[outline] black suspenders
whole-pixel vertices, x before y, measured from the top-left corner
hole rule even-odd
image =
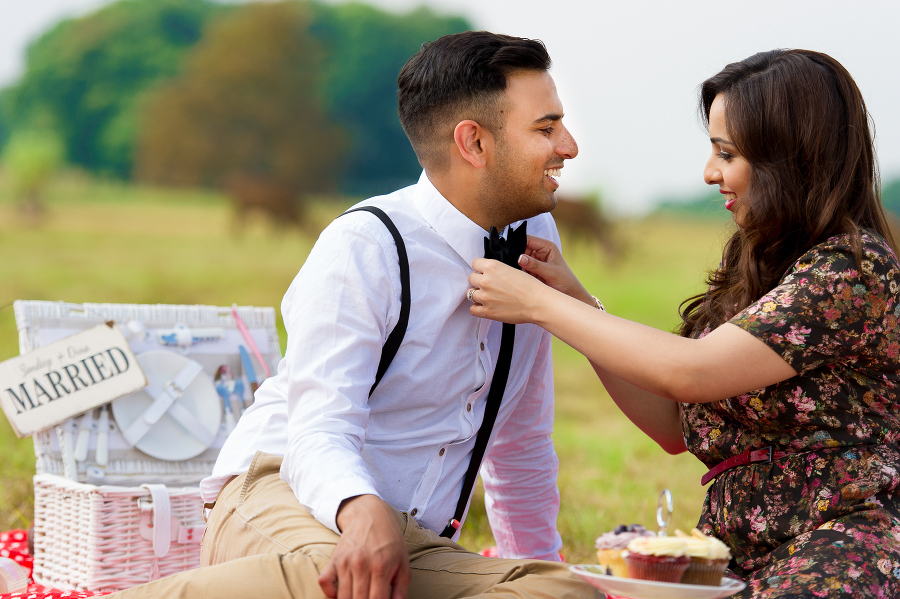
[[[349,210],[343,214],[359,211],[367,211],[378,217],[384,224],[391,234],[396,244],[400,269],[401,287],[401,308],[398,320],[394,328],[389,335],[383,348],[374,383],[370,389],[369,396],[373,393],[398,351],[405,334],[408,324],[410,309],[410,280],[408,259],[404,242],[401,235],[392,221],[385,212],[374,206],[364,206]]]
[[[499,358],[488,396],[484,419],[476,438],[476,442],[454,515],[440,536],[451,538],[458,529],[474,486],[499,409],[509,372],[514,335],[514,326],[504,324]],[[349,210],[343,214],[359,211],[367,211],[378,217],[392,234],[396,245],[400,269],[401,287],[401,309],[397,324],[388,337],[383,348],[374,383],[369,392],[371,396],[397,353],[405,334],[408,325],[410,309],[410,279],[408,259],[404,242],[401,235],[392,221],[385,212],[375,206],[364,206]]]

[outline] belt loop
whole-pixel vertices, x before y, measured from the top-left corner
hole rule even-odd
[[[216,498],[213,502],[209,503],[203,503],[203,510],[202,508],[204,522],[208,522],[208,517],[213,508],[215,507],[218,500],[225,488],[240,475],[231,475],[224,483],[218,492]]]

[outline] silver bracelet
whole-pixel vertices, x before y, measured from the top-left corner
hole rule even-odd
[[[595,303],[595,307],[601,311],[602,312],[606,312],[606,310],[604,306],[600,300],[595,296],[591,295],[593,296],[591,296]]]

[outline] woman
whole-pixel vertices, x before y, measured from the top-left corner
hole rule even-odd
[[[699,528],[730,545],[733,572],[749,583],[743,597],[900,597],[900,374],[900,331],[900,268],[877,193],[877,170],[866,110],[859,91],[846,69],[827,55],[803,50],[775,50],[730,65],[701,86],[701,107],[713,149],[704,171],[706,183],[718,186],[738,228],[725,245],[721,265],[708,277],[708,291],[683,302],[680,337],[609,315],[575,278],[553,244],[533,237],[519,263],[532,277],[494,261],[474,261],[472,315],[504,321],[537,323],[587,356],[615,402],[632,421],[670,453],[690,450],[711,469],[703,482],[713,479],[703,506]]]

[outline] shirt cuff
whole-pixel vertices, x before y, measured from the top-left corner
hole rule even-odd
[[[301,505],[308,510],[313,517],[322,524],[337,534],[342,534],[336,521],[338,511],[343,501],[350,498],[366,494],[373,495],[382,499],[375,487],[366,481],[357,478],[333,481],[328,485],[328,489],[323,489],[312,497],[301,497],[301,495],[286,477],[285,469],[281,469],[281,478],[294,489],[294,493]]]

